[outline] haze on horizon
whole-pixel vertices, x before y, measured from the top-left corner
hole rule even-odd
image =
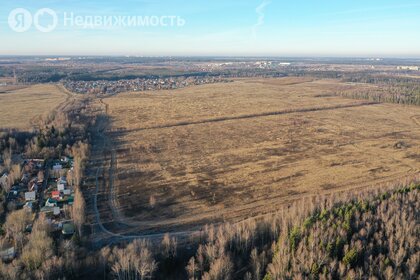
[[[121,55],[154,56],[305,56],[420,57],[420,2],[412,0],[392,1],[369,1],[355,0],[335,1],[329,0],[321,1],[299,0],[293,2],[276,0],[210,1],[199,0],[191,3],[183,0],[129,0],[115,1],[83,0],[63,1],[53,0],[27,1],[19,0],[15,1],[7,0],[2,3],[0,14],[0,55]],[[185,26],[155,26],[129,27],[125,26],[85,28],[78,26],[63,26],[63,13],[73,13],[79,16],[176,16],[185,20]],[[23,8],[33,13],[42,8],[49,8],[58,14],[58,25],[52,32],[43,33],[32,27],[26,32],[18,33],[11,30],[8,23],[9,13],[16,8]]]

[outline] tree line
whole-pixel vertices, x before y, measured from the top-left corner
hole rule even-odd
[[[381,189],[372,189],[311,197],[293,203],[283,208],[276,213],[257,219],[248,219],[235,224],[208,225],[190,239],[187,245],[168,235],[164,236],[160,244],[153,244],[145,240],[136,240],[125,245],[103,247],[98,256],[100,271],[95,275],[105,279],[188,279],[192,280],[241,279],[381,279],[417,279],[420,272],[418,238],[419,195],[420,183],[388,186]]]
[[[0,248],[4,249],[13,246],[16,257],[10,262],[0,262],[0,279],[75,279],[80,275],[80,271],[84,271],[89,264],[89,251],[85,245],[83,237],[83,225],[85,221],[85,203],[82,191],[82,181],[85,163],[89,155],[88,130],[92,120],[95,116],[90,107],[88,97],[70,101],[62,110],[53,110],[50,114],[39,119],[38,127],[24,139],[15,140],[20,134],[13,131],[8,131],[3,134],[2,140],[5,147],[3,153],[3,165],[9,173],[9,181],[7,186],[1,189],[0,220],[1,224],[0,239]],[[34,213],[25,209],[17,210],[13,207],[8,207],[5,197],[8,190],[15,182],[19,182],[22,175],[22,164],[12,164],[12,154],[22,154],[27,158],[43,158],[47,161],[66,155],[74,159],[72,176],[67,177],[69,184],[73,186],[75,190],[73,206],[64,208],[65,219],[72,219],[77,231],[71,239],[64,239],[52,231],[51,225],[44,213],[38,212]]]

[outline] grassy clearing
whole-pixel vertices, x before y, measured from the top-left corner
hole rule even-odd
[[[24,88],[18,88],[6,91],[0,94],[0,128],[6,128],[27,129],[31,128],[31,124],[42,115],[46,115],[61,103],[65,101],[67,95],[60,90],[57,86],[49,84],[44,84],[42,85],[36,85]]]

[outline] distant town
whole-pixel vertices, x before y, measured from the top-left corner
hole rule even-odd
[[[156,90],[167,90],[188,87],[186,86],[207,84],[223,82],[228,82],[228,80],[217,77],[179,77],[175,78],[168,78],[146,79],[136,79],[128,80],[126,79],[114,81],[99,80],[101,81],[67,81],[63,83],[67,90],[77,93],[109,94],[114,94],[122,92]]]

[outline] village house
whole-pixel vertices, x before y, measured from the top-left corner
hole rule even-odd
[[[35,201],[36,199],[36,192],[34,191],[30,192],[25,192],[25,201]]]

